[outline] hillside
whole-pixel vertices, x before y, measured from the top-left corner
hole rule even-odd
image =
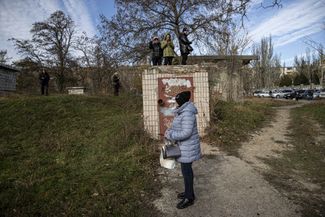
[[[157,162],[158,156],[154,149],[153,142],[143,132],[141,113],[141,98],[125,96],[114,98],[108,97],[64,96],[51,96],[49,97],[23,97],[0,100],[0,117],[1,121],[0,134],[0,212],[6,216],[127,216],[130,212],[137,216],[149,216],[156,215],[155,211],[147,201],[152,197],[152,193],[159,189],[154,179],[154,173]],[[143,209],[138,209],[139,205]]]

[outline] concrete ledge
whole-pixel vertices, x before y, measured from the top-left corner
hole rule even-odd
[[[87,88],[83,87],[67,87],[66,89],[68,90],[68,94],[75,95],[81,95],[85,94],[85,89]]]

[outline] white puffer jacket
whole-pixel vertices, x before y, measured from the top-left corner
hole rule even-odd
[[[196,118],[197,110],[192,102],[186,102],[180,107],[175,110],[175,117],[172,124],[172,127],[167,130],[165,134],[165,137],[170,140],[178,141],[179,146],[181,151],[181,157],[177,158],[176,160],[181,163],[188,163],[192,162],[201,158],[200,140],[197,127],[197,122]]]

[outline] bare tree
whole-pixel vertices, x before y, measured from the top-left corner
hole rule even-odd
[[[317,52],[319,60],[318,65],[318,70],[320,79],[320,83],[323,87],[324,83],[324,79],[325,81],[324,74],[324,69],[323,62],[325,57],[324,54],[325,52],[323,43],[317,42],[313,40],[309,37],[305,37],[304,43],[308,45],[310,47]],[[324,25],[323,29],[325,30],[325,22]]]
[[[305,56],[303,56],[299,57],[295,56],[294,61],[294,65],[297,71],[297,75],[295,78],[295,85],[306,84],[304,85],[311,84],[310,88],[312,88],[312,84],[319,84],[321,80],[321,70],[319,66],[319,62],[320,58],[315,55],[311,55],[310,49],[308,48],[307,47]]]
[[[312,80],[311,65],[311,58],[310,49],[308,48],[306,48],[306,72],[307,72],[306,76],[309,80],[309,84],[312,85]]]
[[[258,56],[259,60],[253,62],[253,67],[255,71],[255,87],[258,88],[270,88],[274,86],[279,80],[280,74],[280,69],[281,65],[280,62],[280,58],[279,56],[274,54],[273,49],[273,45],[271,36],[266,38],[262,38],[260,44],[256,45],[257,44],[253,45],[253,54]]]
[[[222,30],[222,34],[219,35],[219,36],[214,43],[214,46],[210,46],[213,53],[216,53],[220,55],[238,55],[242,54],[249,44],[249,41],[248,34],[245,28],[237,23],[234,23],[230,25],[223,25]]]
[[[73,47],[74,47],[74,49],[81,52],[81,56],[78,59],[80,64],[83,66],[91,67],[92,65],[92,54],[94,49],[96,45],[96,40],[93,38],[87,36],[86,32],[83,32],[82,35],[81,35],[76,38],[76,42]]]
[[[28,61],[37,63],[39,66],[40,67],[45,64],[46,57],[45,56],[42,51],[38,49],[36,43],[33,42],[33,40],[21,40],[13,38],[9,40],[11,40],[14,41],[16,49],[18,50],[18,54],[19,54],[24,57],[25,60],[29,60]]]
[[[69,52],[71,47],[75,29],[74,23],[69,16],[67,16],[61,11],[55,11],[46,21],[38,22],[34,23],[31,30],[32,36],[32,40],[21,40],[13,38],[15,46],[20,54],[34,62],[36,62],[41,66],[48,66],[56,68],[55,73],[59,90],[63,92],[65,80],[65,74],[70,57]]]
[[[303,56],[299,58],[296,56],[295,55],[294,62],[294,67],[296,68],[297,72],[297,74],[294,79],[294,85],[298,85],[302,84],[306,85],[309,84],[308,74],[306,61],[304,56],[303,58]]]
[[[111,58],[109,50],[104,50],[105,46],[100,39],[96,38],[89,38],[85,32],[81,36],[77,37],[76,42],[74,46],[74,49],[81,52],[81,56],[78,59],[79,65],[84,68],[78,72],[78,76],[80,76],[83,82],[83,83],[88,76],[92,80],[91,87],[93,93],[97,93],[102,92],[107,93],[107,87],[110,86],[110,79],[115,70],[117,65],[114,59]]]
[[[151,0],[115,0],[117,12],[111,19],[101,16],[101,25],[100,30],[102,38],[106,41],[110,48],[116,50],[116,56],[125,61],[134,62],[140,61],[147,55],[146,48],[148,39],[155,35],[161,36],[161,33],[168,32],[174,33],[174,36],[178,37],[183,27],[187,26],[190,30],[190,37],[195,43],[197,48],[200,49],[201,45],[213,46],[216,40],[223,31],[222,27],[233,22],[233,16],[238,15],[245,18],[248,7],[252,0],[187,0],[163,0],[159,1]],[[274,5],[280,1],[276,0],[271,4]]]
[[[0,64],[5,64],[12,58],[9,58],[7,54],[7,50],[0,50]]]

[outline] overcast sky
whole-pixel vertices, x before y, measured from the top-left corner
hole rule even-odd
[[[272,35],[273,40],[276,53],[281,54],[281,60],[286,62],[287,66],[292,65],[294,55],[302,55],[306,52],[305,38],[308,37],[325,45],[325,0],[282,0],[283,8],[272,8],[264,9],[259,6],[262,0],[254,0],[254,5],[249,11],[245,25],[249,32],[249,36],[253,42],[259,42],[261,37]],[[85,30],[89,36],[97,34],[97,26],[99,23],[99,15],[103,14],[108,17],[112,16],[115,11],[113,0],[0,0],[0,49],[7,49],[9,56],[15,59],[19,58],[16,53],[11,42],[7,40],[13,37],[23,39],[31,38],[29,31],[33,23],[37,21],[42,21],[49,17],[51,13],[57,10],[62,10],[68,14],[74,21],[80,33]],[[263,0],[267,2],[271,0]]]

